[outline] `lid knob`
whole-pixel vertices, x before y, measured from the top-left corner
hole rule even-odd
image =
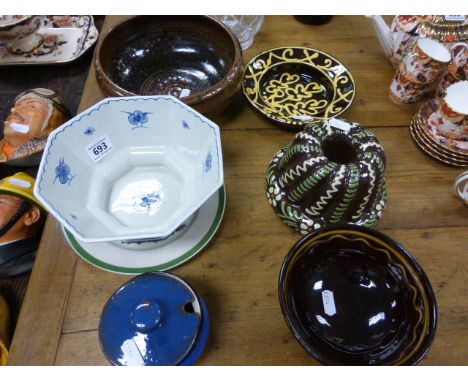
[[[159,305],[156,300],[150,299],[145,299],[142,303],[138,304],[130,314],[130,324],[139,332],[144,333],[148,333],[156,329],[161,326],[161,310]]]

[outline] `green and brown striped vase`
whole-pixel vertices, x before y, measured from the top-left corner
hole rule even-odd
[[[266,176],[266,193],[268,201],[282,220],[288,225],[304,235],[331,224],[351,223],[369,227],[374,226],[381,217],[386,206],[387,192],[384,174],[386,162],[384,150],[373,133],[365,129],[361,125],[334,119],[309,125],[301,132],[295,135],[293,141],[278,152],[269,165]]]

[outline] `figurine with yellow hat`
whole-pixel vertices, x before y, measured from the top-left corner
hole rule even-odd
[[[35,182],[34,178],[22,172],[18,173],[0,180],[0,277],[7,277],[19,274],[31,270],[34,260],[46,217],[46,212],[44,208],[34,195],[33,190]]]
[[[41,155],[46,143],[48,135],[55,129],[67,121],[70,116],[68,109],[63,105],[61,101],[53,90],[42,88],[36,88],[27,90],[18,95],[14,101],[14,105],[4,123],[3,134],[3,138],[0,142],[0,162],[8,162],[8,164],[26,166],[35,165],[40,162]]]

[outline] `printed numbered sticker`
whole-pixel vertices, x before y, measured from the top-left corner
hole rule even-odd
[[[339,129],[348,133],[352,126],[351,124],[345,121],[338,119],[332,118],[328,121],[331,126]]]
[[[94,162],[98,161],[111,152],[113,148],[112,143],[106,135],[103,135],[95,141],[90,144],[86,147],[86,151],[90,157]]]
[[[328,290],[324,290],[323,292],[322,290],[322,300],[324,308],[324,312],[329,316],[332,316],[336,314],[336,306],[334,300],[334,295],[332,291]]]
[[[186,88],[182,89],[179,96],[180,98],[187,97],[189,96],[191,92],[190,89],[184,89]]]
[[[123,358],[123,362],[125,366],[144,366],[144,360],[138,347],[138,346],[133,339],[128,339],[130,340],[125,340],[121,347],[121,350],[124,356]]]

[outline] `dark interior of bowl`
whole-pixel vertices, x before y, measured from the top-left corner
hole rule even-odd
[[[266,98],[271,95],[272,91],[276,92],[275,103],[280,98],[289,99],[293,102],[304,101],[304,99],[296,99],[297,95],[295,94],[299,86],[303,89],[311,88],[311,84],[315,83],[319,86],[316,90],[314,87],[313,97],[316,99],[322,99],[326,100],[328,104],[334,99],[334,90],[330,79],[318,70],[311,66],[306,64],[294,63],[285,63],[274,66],[267,71],[263,75],[260,82],[260,91],[263,99],[268,105],[270,102]],[[281,93],[277,91],[278,87],[282,88]],[[302,90],[298,92],[307,95]],[[289,77],[283,77],[286,73]],[[290,91],[294,88],[296,91]],[[285,90],[289,88],[291,90]]]
[[[329,241],[312,246],[291,264],[285,284],[287,286],[286,301],[290,325],[295,327],[297,337],[309,352],[325,364],[367,365],[388,364],[396,364],[410,354],[414,350],[418,351],[416,344],[423,331],[423,312],[425,308],[420,293],[414,285],[414,281],[408,273],[403,271],[401,265],[389,260],[388,256],[383,252],[371,247],[363,241],[353,241],[339,237],[335,237]]]
[[[171,95],[181,98],[187,97],[205,90],[221,80],[228,72],[234,61],[235,53],[233,41],[228,33],[216,22],[207,17],[201,16],[141,16],[130,19],[118,26],[106,38],[102,44],[99,58],[104,71],[112,81],[120,87],[135,94],[141,95],[162,94]]]

